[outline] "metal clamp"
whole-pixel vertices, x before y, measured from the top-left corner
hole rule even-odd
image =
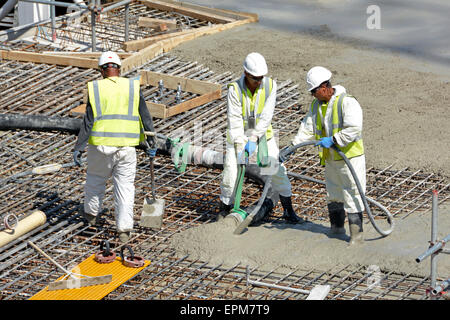
[[[124,265],[128,267],[137,268],[143,267],[145,265],[145,261],[142,257],[136,256],[134,256],[134,254],[130,246],[124,246],[121,248],[120,255],[121,257]],[[130,256],[124,256],[123,251],[125,250],[123,249],[128,249],[130,253]]]
[[[103,264],[111,263],[115,261],[116,257],[116,253],[115,253],[110,250],[110,246],[108,241],[104,239],[101,243],[100,247],[100,251],[96,252],[94,260],[97,262]],[[106,248],[104,250],[104,246],[105,244]]]

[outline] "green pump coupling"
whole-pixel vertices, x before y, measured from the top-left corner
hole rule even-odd
[[[173,162],[176,170],[180,173],[181,173],[185,172],[187,165],[189,153],[189,148],[190,144],[188,142],[182,143],[180,143],[180,138],[168,138],[168,139],[171,144],[174,151],[173,152]]]
[[[189,152],[189,143],[187,142],[180,144],[180,138],[172,138],[168,137],[167,139],[169,142],[173,150],[172,155],[173,153],[173,159],[174,165],[176,169],[179,173],[183,173],[185,170],[187,165]],[[146,136],[157,136],[156,132],[147,131],[143,131]]]

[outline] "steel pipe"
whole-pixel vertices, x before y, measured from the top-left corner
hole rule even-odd
[[[8,0],[0,9],[0,20],[2,20],[7,16],[9,12],[11,12],[15,6],[17,4],[18,0]]]
[[[93,10],[93,7],[78,3],[69,3],[56,1],[44,0],[20,0],[20,1],[33,3],[37,3],[50,5],[54,7],[55,6],[70,8],[71,8],[74,6],[80,7],[82,9],[86,9]]]
[[[94,52],[96,51],[96,29],[95,31],[96,23],[96,13],[93,11],[91,11],[91,44],[92,48],[91,51]],[[95,0],[92,0],[92,6],[96,5],[95,4]]]
[[[304,294],[310,294],[310,291],[301,289],[288,287],[259,281],[255,280],[250,280],[249,277],[249,271],[247,267],[247,276],[246,283],[247,281],[247,286],[250,284],[256,286],[260,286],[287,291]]]
[[[56,14],[55,6],[52,5],[50,9],[51,21],[51,26],[52,38],[52,42],[56,42],[56,20],[55,22]],[[54,2],[56,1],[51,1]]]
[[[432,213],[431,236],[431,242],[432,244],[436,243],[437,238],[438,222],[438,191],[433,189],[432,194]],[[436,251],[431,254],[430,263],[430,267],[431,271],[430,275],[431,279],[431,287],[435,287],[436,285],[437,269],[437,255]]]
[[[133,1],[131,0],[123,0],[106,7],[102,8],[102,13],[104,13],[118,8],[118,7],[129,4]]]
[[[129,8],[129,4],[126,4],[125,7],[125,13],[124,11],[125,20],[124,25],[125,23],[125,31],[124,40],[126,43],[129,39],[129,12],[130,12]]]
[[[433,295],[437,295],[446,290],[450,285],[450,279],[449,279],[442,281],[440,284],[434,287],[432,287],[431,292]]]
[[[439,241],[432,246],[421,255],[420,256],[416,258],[416,262],[419,263],[429,256],[436,253],[438,251],[443,248],[444,245],[449,241],[450,241],[450,234],[442,240],[440,241]]]

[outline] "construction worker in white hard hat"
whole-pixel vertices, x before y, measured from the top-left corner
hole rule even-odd
[[[269,204],[267,215],[278,202],[279,198],[283,208],[283,218],[292,223],[303,223],[303,219],[297,216],[293,208],[291,198],[291,185],[286,173],[286,169],[278,160],[279,151],[273,131],[271,123],[276,101],[277,84],[274,80],[266,76],[268,69],[265,59],[261,54],[254,52],[247,55],[243,64],[244,72],[239,80],[228,85],[227,105],[227,137],[226,150],[220,198],[220,211],[222,215],[227,214],[233,206],[235,196],[233,193],[238,171],[238,160],[243,161],[242,157],[245,149],[251,158],[265,147],[270,161],[270,168],[268,172],[272,178],[272,188],[264,202]]]
[[[307,141],[318,140],[320,163],[325,166],[325,175],[327,194],[327,204],[331,227],[330,235],[345,234],[345,212],[347,212],[351,239],[349,244],[361,243],[363,239],[362,216],[364,205],[351,172],[344,161],[336,151],[332,149],[332,145],[337,146],[349,160],[365,193],[366,186],[366,174],[364,150],[362,137],[363,117],[361,106],[354,97],[346,93],[346,89],[341,85],[331,86],[332,73],[324,67],[316,66],[308,71],[306,79],[308,90],[314,98],[307,114],[301,123],[297,133],[292,142],[293,146]],[[285,148],[280,153],[280,161],[286,161]]]
[[[115,52],[105,52],[100,56],[98,65],[104,79],[92,81],[87,84],[88,96],[86,111],[74,150],[73,157],[76,164],[81,166],[81,154],[88,143],[87,158],[88,165],[84,192],[84,205],[80,208],[83,215],[91,226],[98,222],[98,215],[102,208],[102,204],[105,193],[106,180],[112,176],[116,225],[120,241],[124,243],[129,240],[133,226],[133,213],[135,189],[134,184],[136,169],[136,146],[141,145],[149,156],[154,157],[156,153],[156,144],[153,137],[145,137],[143,131],[154,131],[152,119],[140,90],[140,84],[139,80],[125,78],[120,76],[121,60]]]

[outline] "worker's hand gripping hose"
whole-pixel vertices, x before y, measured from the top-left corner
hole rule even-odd
[[[371,223],[377,232],[384,237],[388,235],[393,231],[394,227],[394,220],[392,214],[382,205],[376,201],[365,196],[361,185],[358,179],[355,171],[349,160],[345,155],[339,148],[334,145],[330,146],[343,158],[351,173],[357,186],[359,192],[361,197],[368,216]],[[386,230],[383,230],[377,225],[370,208],[368,202],[370,202],[382,210],[386,214],[388,223],[390,224],[390,229]],[[296,145],[285,148],[281,151],[284,160],[288,159],[290,154],[294,153],[296,149],[306,146],[310,145],[314,145],[318,143],[318,141],[308,141]],[[325,182],[320,180],[290,172],[287,174],[298,179],[303,179],[307,180],[321,184],[325,184]]]

